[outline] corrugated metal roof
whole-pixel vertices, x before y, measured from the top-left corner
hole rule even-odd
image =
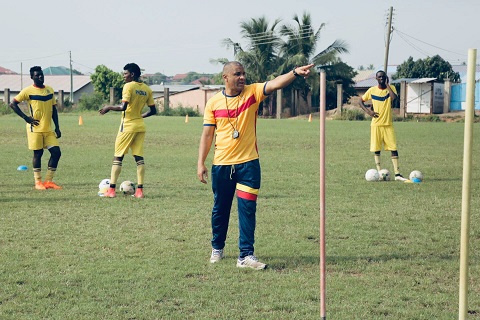
[[[415,80],[410,83],[426,83],[431,82],[437,79],[438,78],[422,78]]]
[[[398,78],[400,79],[393,80],[392,79],[391,84],[395,84],[403,82],[410,83],[413,81],[417,80],[419,78]]]
[[[378,82],[375,77],[376,76],[376,72],[374,72],[367,78],[354,83],[354,87],[357,88],[367,88],[378,85]],[[393,74],[394,73],[389,72],[388,75],[388,76],[391,80]]]
[[[0,65],[0,74],[15,74],[17,73],[13,71],[2,67]]]
[[[151,88],[153,92],[164,92],[164,88],[168,88],[170,93],[177,92],[181,92],[200,88],[200,86],[198,85],[150,85],[150,89]]]
[[[66,93],[70,93],[70,75],[61,75],[53,76],[45,75],[44,77],[45,79],[44,84],[49,86],[53,88],[55,92],[62,90]],[[20,92],[22,88],[21,87],[21,75],[8,75],[0,75],[0,90],[8,88],[13,92]],[[91,82],[90,76],[84,75],[73,75],[73,91],[75,92],[87,85]],[[27,87],[34,82],[30,79],[30,75],[23,75],[23,88]]]
[[[359,81],[354,84],[354,87],[359,88],[368,88],[374,86],[376,86],[378,83],[375,77],[367,79],[366,79]]]
[[[352,80],[355,82],[360,82],[360,81],[374,77],[375,77],[375,71],[371,70],[356,70],[357,74]]]

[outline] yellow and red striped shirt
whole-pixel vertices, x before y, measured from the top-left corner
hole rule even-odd
[[[235,96],[229,96],[225,95],[224,91],[218,93],[207,102],[204,115],[204,126],[215,126],[216,131],[215,138],[215,148],[213,165],[230,165],[242,163],[259,158],[257,146],[256,133],[256,123],[259,105],[266,97],[264,90],[266,83],[254,83],[256,84],[246,85],[241,93]],[[235,130],[239,132],[239,137],[235,140],[232,135]]]

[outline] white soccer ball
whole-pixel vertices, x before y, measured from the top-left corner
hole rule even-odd
[[[378,172],[379,174],[379,180],[382,181],[390,181],[391,177],[390,173],[388,169],[382,169]]]
[[[416,170],[415,170],[411,172],[409,176],[409,178],[412,182],[415,178],[421,181],[423,181],[423,175],[420,171]]]
[[[107,192],[110,185],[110,179],[106,178],[108,179],[104,179],[100,182],[98,187],[99,187],[98,195],[102,197],[105,195],[103,194]]]
[[[110,185],[110,179],[108,178],[106,179],[104,179],[100,182],[98,188],[99,186],[99,190],[100,189],[108,188]]]
[[[365,179],[370,182],[377,181],[379,180],[379,172],[375,169],[369,169],[365,174]]]
[[[133,182],[129,181],[125,181],[121,183],[120,187],[120,191],[123,192],[124,195],[133,195],[135,192],[135,185]]]

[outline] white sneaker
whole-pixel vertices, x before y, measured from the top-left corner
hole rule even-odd
[[[210,263],[215,263],[219,261],[224,258],[224,250],[222,249],[216,249],[212,248],[212,251],[210,259]]]
[[[262,270],[267,268],[267,265],[263,263],[258,261],[257,257],[253,255],[248,255],[250,256],[247,256],[242,259],[238,258],[236,266],[240,268],[251,268],[257,270]]]
[[[409,180],[405,178],[400,174],[396,175],[395,176],[395,181],[400,181],[404,182],[409,181]]]

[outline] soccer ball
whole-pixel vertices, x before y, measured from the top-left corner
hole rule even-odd
[[[415,170],[410,173],[409,178],[411,181],[418,180],[418,182],[424,181],[423,180],[423,175],[420,171],[416,170]]]
[[[382,169],[378,172],[379,174],[379,180],[382,181],[390,181],[391,175],[390,177],[390,173],[388,169]]]
[[[123,192],[124,195],[133,195],[135,192],[135,185],[133,182],[129,181],[125,181],[121,183],[120,187],[120,191]]]
[[[110,179],[106,178],[108,179],[104,179],[100,182],[98,187],[99,187],[98,195],[102,197],[105,195],[103,194],[107,192],[110,185]]]
[[[369,169],[365,174],[365,179],[370,182],[374,181],[378,181],[379,179],[379,172],[375,169]]]
[[[98,188],[99,186],[99,189],[109,188],[110,184],[110,179],[106,178],[108,179],[104,179],[100,182]]]

